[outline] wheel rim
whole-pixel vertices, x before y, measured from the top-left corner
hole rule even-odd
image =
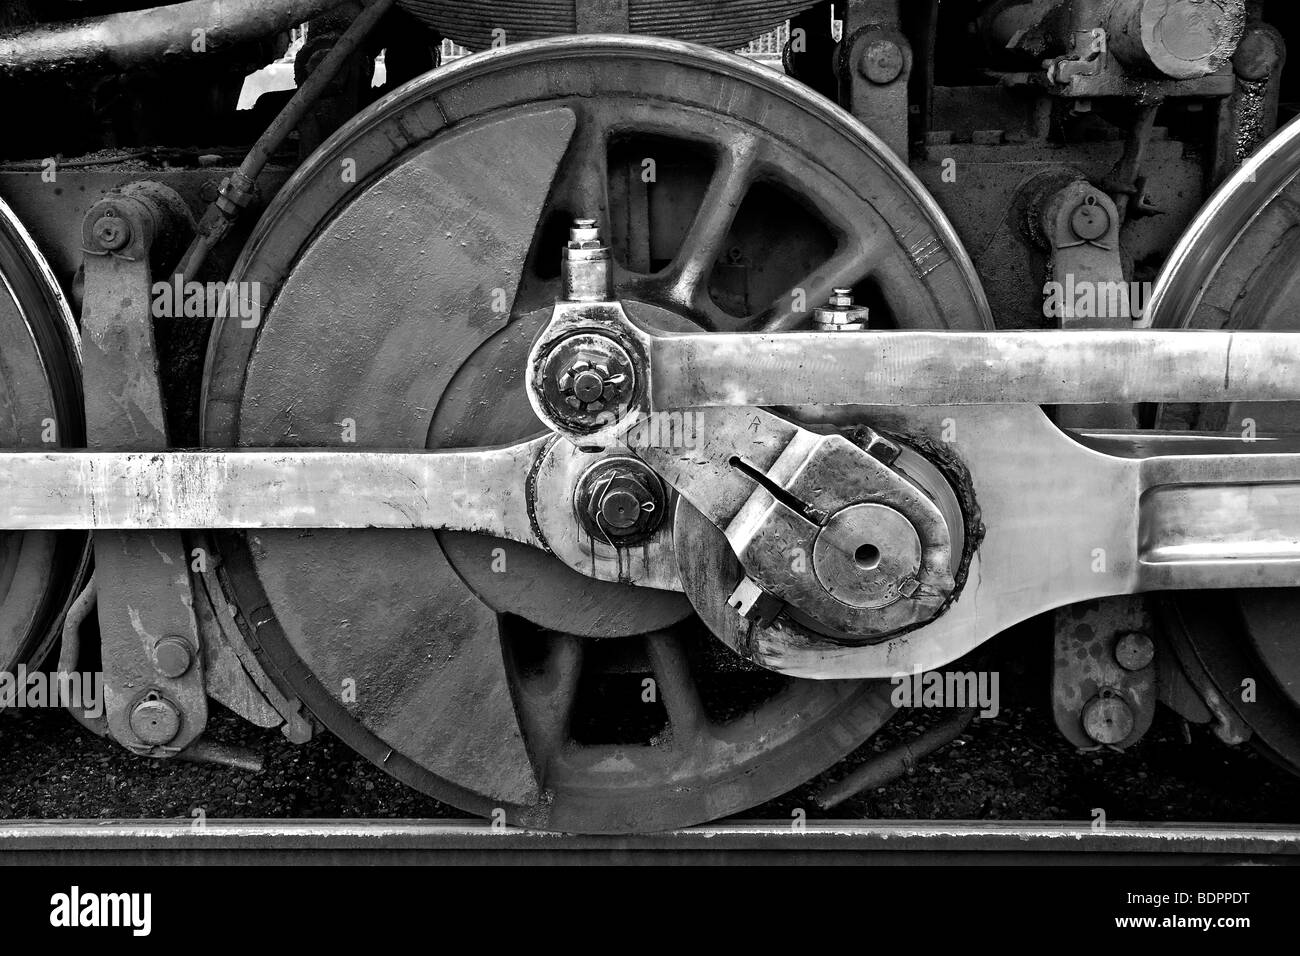
[[[987,309],[971,266],[941,214],[902,165],[853,119],[769,70],[681,43],[630,39],[544,41],[474,58],[411,83],[342,129],[286,186],[241,257],[233,279],[262,283],[269,308],[256,331],[228,321],[214,331],[205,381],[203,438],[206,445],[339,445],[339,422],[353,418],[359,445],[420,448],[494,444],[539,433],[524,394],[521,357],[556,293],[554,231],[578,213],[610,222],[619,293],[705,328],[783,328],[800,321],[790,290],[800,288],[808,311],[838,285],[851,285],[899,326],[987,326]],[[594,832],[668,828],[713,819],[781,794],[836,762],[873,733],[890,715],[887,684],[792,681],[737,669],[686,612],[683,598],[583,580],[539,553],[463,534],[342,532],[232,536],[223,539],[223,581],[274,673],[333,730],[401,779],[462,808],[534,826]],[[578,739],[585,689],[615,684],[621,673],[638,690],[651,675],[664,720],[641,739]],[[648,142],[658,158],[656,189],[694,189],[702,211],[679,230],[638,220],[634,161]],[[493,591],[485,571],[495,551],[530,585]],[[782,266],[749,266],[739,287],[734,269],[775,241]],[[563,615],[612,603],[630,604],[636,612],[562,620]],[[746,690],[715,694],[719,674],[737,673]],[[622,635],[616,650],[576,635]],[[340,164],[355,160],[356,184],[340,183]],[[543,621],[530,601],[564,605]],[[498,289],[510,303],[509,316],[491,310]],[[350,680],[358,700],[339,699]]]
[[[61,291],[36,245],[6,204],[0,200],[0,445],[10,448],[78,447],[83,441],[77,330]],[[34,532],[0,532],[0,671],[12,672],[20,663],[35,667],[44,660],[56,638],[58,624],[74,583],[84,570],[89,536],[82,533]]]
[[[1300,331],[1296,308],[1300,305],[1300,120],[1282,130],[1243,165],[1216,193],[1174,250],[1151,298],[1149,317],[1155,327],[1279,331]],[[1220,696],[1252,729],[1258,746],[1296,772],[1300,772],[1300,656],[1291,637],[1292,623],[1300,613],[1300,590],[1237,591],[1227,597],[1199,594],[1177,597],[1165,602],[1165,623],[1185,639]],[[1281,402],[1164,407],[1159,416],[1159,426],[1256,434],[1300,432],[1300,405]],[[1246,680],[1255,686],[1256,699],[1240,707]]]

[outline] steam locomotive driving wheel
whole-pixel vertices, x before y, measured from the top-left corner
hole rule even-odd
[[[485,816],[498,807],[512,823],[588,833],[659,829],[707,821],[771,799],[823,771],[869,738],[890,716],[888,683],[789,679],[746,663],[709,633],[675,582],[632,573],[672,547],[674,496],[625,451],[576,447],[545,430],[526,396],[527,355],[561,290],[560,255],[575,219],[593,219],[609,242],[617,295],[644,320],[672,330],[738,331],[808,327],[810,312],[844,287],[871,310],[873,325],[985,328],[988,312],[970,263],[941,214],[901,163],[849,115],[773,71],[704,49],[664,40],[563,38],[486,54],[414,81],[361,114],[324,145],[281,192],[244,252],[232,279],[261,284],[261,322],[227,319],[213,333],[205,379],[203,434],[208,447],[492,448],[537,439],[548,463],[529,476],[526,509],[535,526],[566,526],[564,541],[590,558],[590,569],[533,546],[463,531],[262,531],[221,537],[220,582],[273,676],[331,730],[397,777],[442,800]],[[612,401],[620,371],[594,354],[567,379],[575,402]],[[470,483],[432,493],[473,497],[483,490]],[[689,418],[671,440],[692,441]]]

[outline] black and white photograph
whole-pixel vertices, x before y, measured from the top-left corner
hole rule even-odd
[[[893,922],[1027,932],[1037,922],[1081,943],[1288,933],[1300,853],[1300,162],[1300,3],[1266,0],[0,0],[0,890],[13,933],[87,940],[193,940],[198,926],[243,918],[250,901],[295,920],[249,939],[337,941],[331,915],[381,908],[393,934],[456,918],[458,904],[421,895],[481,868],[548,867],[555,876],[485,884],[548,913],[539,891],[599,902],[600,867],[723,867],[737,899],[796,893],[800,906],[861,908]],[[677,885],[697,916],[732,906]],[[853,867],[823,891],[811,870]],[[776,891],[771,866],[807,871]],[[423,879],[390,867],[462,868]],[[623,908],[647,892],[620,881]]]

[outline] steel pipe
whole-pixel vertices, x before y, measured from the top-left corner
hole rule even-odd
[[[164,60],[194,56],[195,30],[205,30],[205,54],[282,32],[341,5],[344,0],[191,0],[187,2],[72,21],[42,24],[0,35],[0,77],[33,76],[57,70],[122,70]]]

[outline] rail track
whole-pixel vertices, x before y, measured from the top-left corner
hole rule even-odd
[[[581,836],[495,826],[484,820],[410,821],[230,821],[166,821],[11,821],[0,824],[0,865],[194,865],[272,862],[283,864],[725,864],[985,865],[989,864],[1158,865],[1300,864],[1300,827],[1116,824],[1097,829],[1087,825],[1001,822],[753,822],[717,824],[644,835]]]

